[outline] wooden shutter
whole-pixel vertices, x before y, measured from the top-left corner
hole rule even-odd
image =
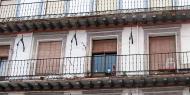
[[[1,46],[0,47],[0,57],[8,57],[9,55],[10,46],[8,45],[3,45]]]
[[[60,62],[61,52],[61,48],[62,46],[61,41],[53,41],[49,42],[40,42],[38,48],[38,53],[37,57],[38,59],[36,67],[36,73],[39,74],[57,74],[59,72]]]
[[[92,52],[95,53],[106,53],[113,52],[117,52],[117,39],[109,39],[105,40],[94,40],[93,43],[93,47]]]
[[[150,56],[150,69],[153,70],[158,70],[162,69],[164,70],[171,69],[175,69],[175,63],[176,57],[174,52],[176,51],[175,36],[165,36],[161,37],[150,37],[149,47],[149,51],[151,55]]]

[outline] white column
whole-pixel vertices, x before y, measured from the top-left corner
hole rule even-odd
[[[9,75],[14,76],[24,75],[28,75],[29,74],[30,66],[29,68],[30,64],[30,61],[27,59],[30,59],[31,55],[32,46],[33,40],[32,33],[28,33],[26,34],[18,34],[16,38],[15,37],[15,42],[14,46],[12,59],[13,61],[9,62],[10,67],[11,66],[9,70],[10,70],[10,71]],[[22,44],[21,40],[23,36],[23,42]],[[22,61],[15,61],[16,60],[24,60]]]
[[[73,57],[71,58],[69,58],[65,59],[64,63],[63,72],[66,73],[66,77],[74,77],[73,75],[77,73],[81,73],[74,76],[80,77],[81,75],[83,78],[85,70],[86,57],[83,56],[86,56],[86,47],[85,49],[87,42],[87,34],[85,30],[76,30],[78,31],[73,31],[69,31],[69,33],[67,37],[66,48],[65,53],[65,57]],[[76,41],[74,37],[75,33],[76,32]],[[74,57],[78,57],[76,58],[72,58]],[[71,42],[72,39],[72,44]]]
[[[69,33],[67,37],[66,47],[65,54],[66,57],[75,57],[86,56],[86,51],[84,46],[86,46],[87,40],[87,34],[85,30],[77,30],[75,31],[69,31]],[[77,46],[75,41],[74,39],[72,43],[71,42],[71,41],[74,36],[74,35],[76,31],[77,44],[78,44]],[[71,45],[72,45],[72,49],[71,50]]]
[[[122,53],[120,54],[124,55],[128,55],[130,54],[130,56],[125,56],[125,60],[121,61],[124,63],[122,67],[126,67],[124,71],[126,71],[126,74],[129,75],[136,75],[143,74],[143,72],[135,72],[138,71],[142,71],[144,70],[143,57],[145,56],[141,55],[131,55],[132,54],[144,54],[144,33],[142,27],[135,26],[137,27],[125,27],[122,33]],[[133,42],[132,44],[132,40],[129,40],[129,37],[131,37],[131,31],[132,33],[132,37],[131,39],[133,38]],[[128,73],[129,72],[131,73]]]
[[[30,55],[32,48],[33,36],[32,38],[33,34],[32,33],[28,33],[26,34],[18,34],[15,40],[14,48],[12,60],[25,60],[30,58]],[[22,42],[20,41],[23,36],[24,48]],[[23,50],[24,49],[26,50]]]

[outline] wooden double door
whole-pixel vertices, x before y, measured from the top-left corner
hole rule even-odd
[[[177,64],[176,57],[176,41],[175,36],[158,36],[156,37],[149,37],[149,55],[150,53],[149,58],[149,68],[151,72],[155,72],[157,73],[162,71],[166,72],[164,71],[175,71],[176,67],[176,62]]]

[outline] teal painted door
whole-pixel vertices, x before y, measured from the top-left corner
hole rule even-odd
[[[92,67],[93,73],[111,73],[115,67],[116,65],[117,58],[116,57],[116,53],[112,53],[114,54],[97,54],[93,55]]]

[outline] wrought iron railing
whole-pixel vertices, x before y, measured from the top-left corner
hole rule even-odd
[[[88,77],[95,77],[114,76],[112,77],[119,76],[150,76],[154,75],[171,74],[179,74],[190,73],[190,52],[176,52],[174,53],[168,53],[146,54],[141,54],[119,55],[103,55],[95,56],[75,57],[53,58],[43,59],[39,59],[17,60],[1,60],[0,63],[0,77],[2,80],[21,79],[38,79],[42,77],[44,78],[53,79],[75,78],[77,77],[81,78]]]
[[[190,9],[190,1],[188,0],[61,0],[57,1],[51,1],[37,2],[33,2],[29,3],[21,2],[18,4],[10,4],[6,5],[4,4],[0,6],[0,21],[19,20],[42,19],[51,18],[70,17],[87,16],[91,16],[109,14],[127,13],[142,12],[158,11],[171,10],[183,10]]]

